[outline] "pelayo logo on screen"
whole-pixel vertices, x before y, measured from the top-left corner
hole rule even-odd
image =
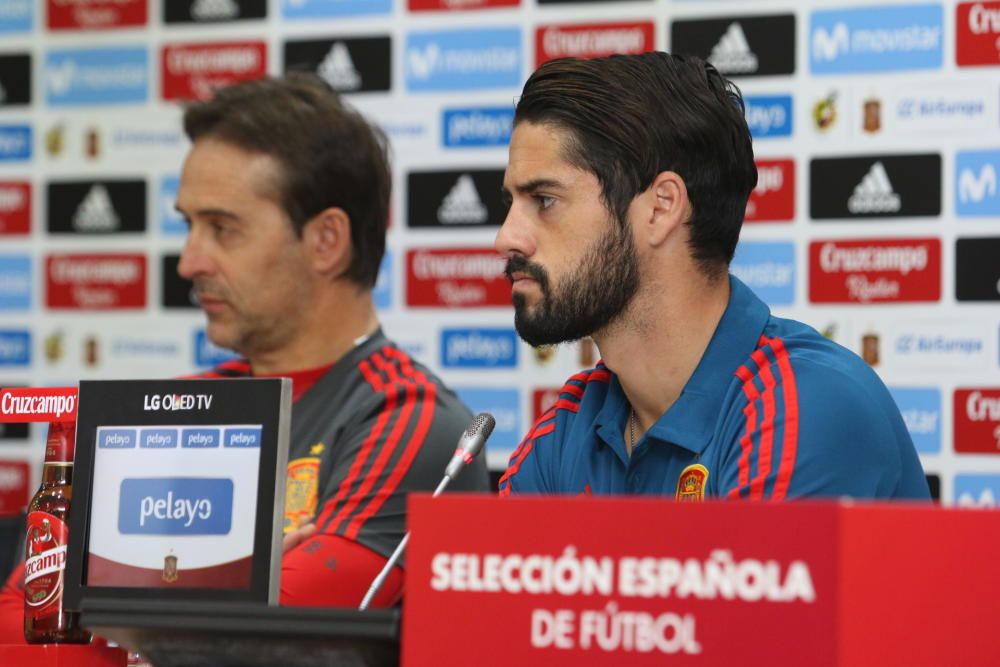
[[[504,274],[506,262],[493,248],[443,248],[437,249],[423,248],[407,250],[407,264],[406,303],[411,307],[476,308],[494,306],[511,306],[511,286]]]
[[[943,11],[940,4],[914,4],[870,7],[842,10],[825,10],[813,12],[811,18],[810,43],[810,65],[812,73],[821,74],[930,69],[941,68],[943,60]]]
[[[143,308],[146,303],[146,256],[141,254],[110,254],[74,255],[53,255],[46,258],[46,305],[50,308],[101,310],[135,308]]]
[[[518,340],[516,332],[512,329],[496,328],[463,328],[442,330],[440,357],[442,366],[448,368],[513,368],[517,366],[518,356]]]
[[[896,239],[830,240],[813,241],[810,246],[809,296],[812,303],[933,302],[941,299],[941,241],[937,238]]]
[[[234,485],[232,480],[227,478],[127,478],[122,480],[120,487],[118,523],[119,533],[126,535],[169,535],[184,536],[229,534],[232,523]]]
[[[522,41],[520,28],[475,29],[412,33],[407,36],[404,59],[407,91],[416,92],[501,88],[515,88],[520,85],[522,76]]]
[[[49,106],[104,105],[143,103],[148,99],[148,51],[143,47],[108,48],[55,50],[46,54],[44,73],[46,101]]]

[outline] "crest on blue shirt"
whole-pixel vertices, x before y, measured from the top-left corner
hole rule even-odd
[[[679,477],[676,491],[675,500],[683,502],[698,502],[703,501],[709,472],[707,468],[700,464],[694,464],[684,468]]]

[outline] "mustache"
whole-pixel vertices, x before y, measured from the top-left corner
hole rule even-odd
[[[540,265],[531,262],[521,255],[512,255],[508,260],[505,267],[504,273],[508,280],[513,282],[513,273],[522,273],[537,281],[543,290],[547,288],[549,283],[548,275],[545,269]]]
[[[205,281],[195,280],[192,283],[192,296],[199,301],[204,297],[217,300],[228,300],[228,295],[226,290],[217,285],[213,285]]]

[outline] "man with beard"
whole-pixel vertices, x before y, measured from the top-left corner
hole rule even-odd
[[[316,76],[296,74],[247,82],[218,91],[213,99],[187,107],[183,128],[193,144],[182,169],[176,206],[190,226],[177,271],[190,280],[207,319],[207,335],[217,345],[237,351],[243,357],[205,373],[205,377],[290,377],[293,382],[293,406],[285,505],[286,549],[282,560],[280,602],[289,605],[356,607],[405,532],[406,495],[414,491],[434,491],[472,415],[435,376],[392,343],[381,331],[371,296],[385,249],[391,179],[385,138]],[[0,643],[18,640],[23,617],[23,569],[17,569],[0,599]],[[489,482],[481,457],[457,478],[448,490],[487,491]],[[372,605],[395,604],[402,592],[402,570],[396,567]]]
[[[712,497],[777,500],[805,496],[928,498],[928,488],[907,429],[887,389],[864,361],[801,323],[772,316],[764,303],[728,271],[757,174],[740,92],[711,66],[698,59],[651,52],[643,55],[549,61],[530,77],[517,104],[504,187],[511,206],[495,244],[507,261],[518,334],[532,346],[553,345],[591,335],[603,356],[596,368],[573,375],[512,456],[499,493],[628,494],[668,495],[686,501]]]

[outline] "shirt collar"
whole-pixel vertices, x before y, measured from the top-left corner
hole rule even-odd
[[[654,424],[647,432],[648,437],[680,446],[699,455],[711,440],[726,392],[737,368],[747,360],[755,349],[770,316],[769,307],[735,276],[730,275],[730,296],[728,305],[701,359],[678,399]],[[609,392],[598,418],[598,433],[607,444],[624,452],[624,445],[621,441],[628,415],[628,403],[617,377],[613,376],[609,386]]]

